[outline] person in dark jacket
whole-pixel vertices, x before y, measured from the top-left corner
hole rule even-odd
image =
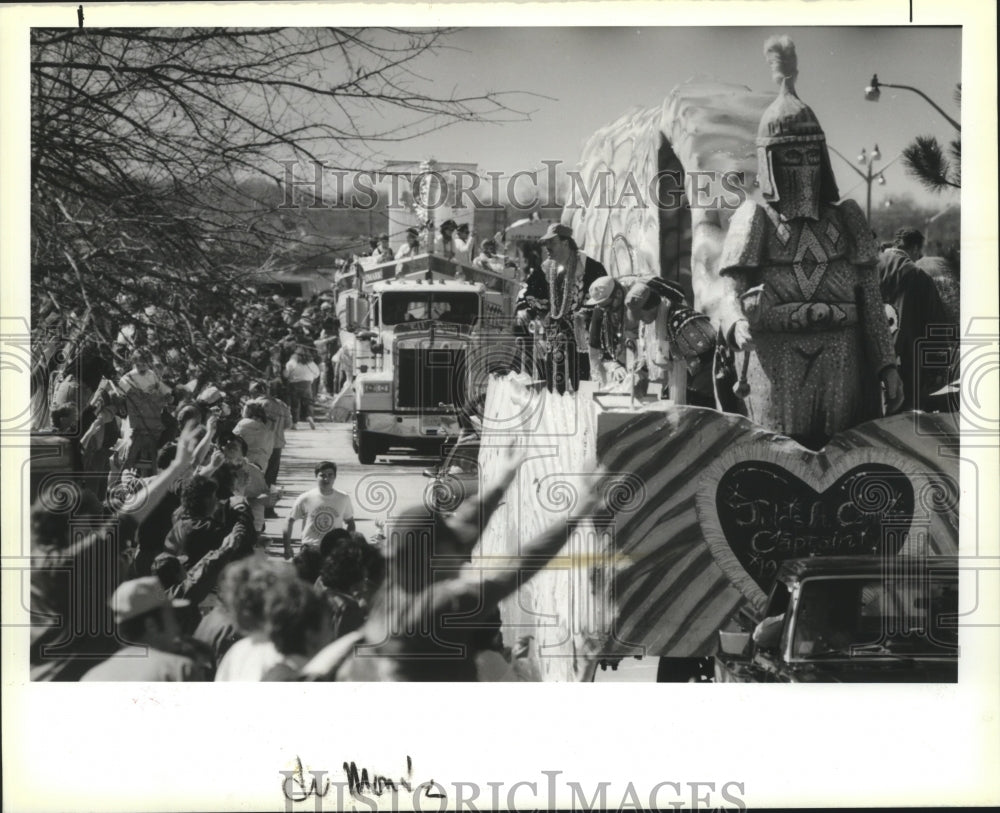
[[[536,337],[540,337],[540,328],[549,311],[549,284],[542,266],[543,261],[541,244],[536,240],[521,240],[516,243],[517,267],[521,274],[522,286],[518,293],[515,305],[515,321],[514,330],[521,348],[521,368],[533,378],[546,378],[544,367],[544,360],[535,353]]]
[[[952,363],[941,363],[942,359],[954,359],[954,342],[948,337],[957,337],[958,326],[949,317],[933,278],[916,264],[922,258],[924,237],[917,229],[902,228],[896,234],[893,246],[880,255],[878,266],[882,299],[895,310],[896,321],[895,348],[899,361],[899,369],[904,387],[903,410],[933,411],[942,407],[941,401],[931,395],[951,382]]]
[[[361,628],[366,618],[367,612],[369,564],[370,555],[368,549],[372,547],[358,535],[342,532],[325,556],[316,585],[317,592],[325,599],[329,607],[332,626],[332,640]]]
[[[196,474],[187,481],[181,492],[181,507],[175,514],[175,522],[165,541],[165,551],[179,557],[186,557],[185,566],[190,569],[206,554],[221,547],[227,536],[238,526],[250,546],[255,544],[257,536],[253,517],[245,500],[239,497],[220,502],[217,498],[217,483],[203,474]]]

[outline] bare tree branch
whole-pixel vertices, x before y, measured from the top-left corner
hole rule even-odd
[[[498,123],[530,117],[517,103],[529,103],[534,94],[439,88],[416,71],[421,61],[446,45],[452,29],[109,29],[31,30],[31,92],[32,268],[33,312],[58,301],[68,320],[91,305],[91,320],[103,342],[112,342],[124,322],[154,331],[163,344],[190,349],[191,356],[211,356],[212,348],[199,327],[206,316],[218,311],[239,312],[248,304],[250,282],[259,271],[294,267],[304,257],[319,255],[344,242],[344,235],[321,240],[296,233],[304,214],[282,209],[283,161],[323,161],[354,170],[378,166],[377,147],[465,122]],[[159,304],[177,316],[146,319],[139,305]]]

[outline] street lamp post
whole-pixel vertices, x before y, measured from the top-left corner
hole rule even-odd
[[[863,147],[857,158],[857,162],[865,167],[864,171],[860,170],[848,159],[831,146],[828,148],[846,162],[850,168],[862,178],[866,185],[866,218],[870,224],[871,216],[871,196],[873,183],[884,186],[886,182],[882,170],[874,171],[874,164],[882,159],[881,153],[876,143],[870,153]]]
[[[919,95],[926,101],[950,123],[957,131],[961,132],[961,127],[959,123],[951,117],[922,91],[915,87],[906,85],[885,83],[879,81],[877,74],[873,74],[870,84],[865,89],[865,99],[869,101],[877,102],[881,94],[880,88],[883,87],[909,90]]]

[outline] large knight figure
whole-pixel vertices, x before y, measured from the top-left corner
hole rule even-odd
[[[764,52],[780,85],[779,95],[762,116],[758,131],[758,179],[763,203],[748,199],[733,215],[718,267],[726,285],[726,296],[720,313],[722,326],[733,345],[745,353],[748,417],[813,449],[821,448],[833,434],[883,414],[883,398],[886,412],[896,411],[903,394],[875,270],[877,247],[861,208],[851,199],[837,205],[839,196],[821,126],[812,110],[797,97],[794,87],[797,60],[793,43],[787,37],[769,38]]]

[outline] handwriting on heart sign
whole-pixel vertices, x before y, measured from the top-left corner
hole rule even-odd
[[[756,604],[763,602],[784,559],[836,555],[897,555],[907,538],[915,508],[914,486],[910,478],[893,463],[878,460],[878,450],[856,450],[858,454],[848,454],[834,465],[819,455],[767,455],[754,443],[727,452],[706,474],[698,496],[698,518],[714,559],[734,584]]]
[[[723,532],[741,563],[762,587],[768,586],[780,559],[816,555],[873,555],[898,552],[902,535],[892,535],[887,542],[880,530],[885,519],[910,523],[914,507],[914,492],[909,480],[894,467],[873,463],[855,467],[821,493],[781,466],[764,462],[745,462],[732,467],[723,475],[716,490],[716,507]],[[892,550],[885,550],[886,544],[894,545]]]

